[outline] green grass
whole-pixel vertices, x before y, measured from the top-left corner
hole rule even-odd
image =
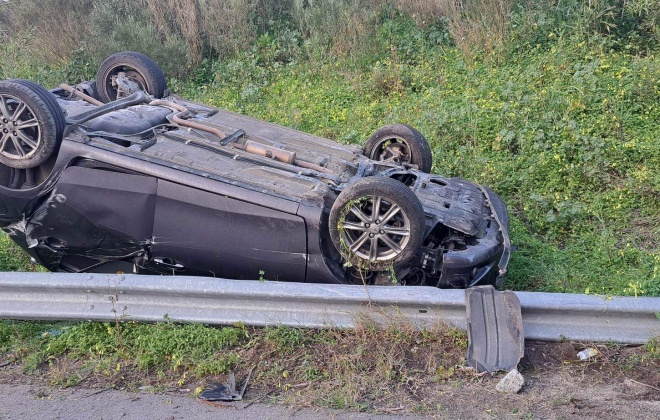
[[[186,97],[348,143],[363,143],[376,128],[396,121],[413,125],[429,139],[435,156],[433,172],[447,176],[460,176],[493,187],[506,201],[512,218],[511,239],[516,247],[504,286],[511,289],[638,296],[660,296],[660,73],[659,41],[633,20],[608,31],[576,1],[547,6],[530,2],[528,11],[515,10],[505,45],[488,53],[477,50],[468,58],[447,39],[447,31],[441,24],[420,28],[404,14],[389,14],[378,22],[374,47],[357,56],[332,56],[308,50],[303,35],[262,34],[249,50],[224,60],[207,59],[186,78],[169,80],[174,91]],[[93,76],[84,53],[61,66],[37,66],[23,55],[12,54],[16,76],[30,77],[51,86],[68,77]],[[3,236],[1,269],[27,269],[23,259]],[[9,52],[11,42],[2,47]]]
[[[195,395],[211,383],[226,382],[228,372],[234,372],[241,386],[249,371],[253,371],[248,398],[254,402],[266,395],[289,404],[356,410],[415,410],[421,407],[434,407],[438,396],[449,389],[467,387],[478,383],[480,388],[496,385],[497,377],[476,375],[464,367],[468,342],[466,333],[437,323],[422,329],[401,319],[393,318],[388,325],[380,326],[367,316],[356,317],[356,328],[315,330],[283,327],[250,328],[240,325],[218,328],[202,325],[176,324],[166,321],[152,324],[124,323],[49,323],[0,320],[0,363],[11,366],[0,370],[0,379],[21,380],[21,369],[26,380],[38,377],[53,386],[70,387],[137,389],[149,385],[154,391],[181,389]],[[574,360],[576,351],[584,348],[584,343],[532,343],[532,357],[522,365],[523,374],[544,377],[543,371],[550,373],[561,370],[579,380],[598,378],[616,382],[625,378],[657,383],[660,361],[657,337],[642,347],[599,345],[600,357],[587,365]],[[543,357],[533,347],[546,346]]]
[[[10,239],[8,235],[1,231],[0,232],[0,271],[32,271],[35,269],[32,264],[28,255]]]
[[[45,323],[0,320],[0,361],[21,367],[24,374],[40,376],[52,385],[67,387],[77,385],[131,388],[150,385],[160,388],[177,386],[200,390],[203,386],[217,381],[232,370],[241,381],[248,370],[255,369],[250,387],[253,397],[265,391],[286,395],[299,401],[337,408],[365,409],[384,388],[406,400],[406,378],[443,373],[442,382],[464,376],[455,371],[455,366],[463,363],[467,344],[465,332],[448,328],[440,323],[421,329],[400,319],[395,319],[386,327],[378,327],[373,320],[363,317],[354,330],[330,329],[320,331],[282,327],[248,328],[240,325],[218,328],[200,325],[176,324],[166,321],[154,324],[122,323]],[[301,394],[298,390],[301,384],[311,387]]]
[[[660,296],[660,140],[656,137],[660,129],[660,61],[655,54],[640,56],[618,52],[606,41],[557,37],[522,52],[508,52],[498,57],[486,57],[469,62],[453,48],[443,45],[430,46],[424,41],[408,57],[394,52],[359,66],[340,61],[321,63],[296,62],[281,66],[244,56],[228,62],[215,63],[213,77],[206,83],[173,81],[178,91],[200,101],[345,142],[361,143],[379,126],[397,121],[413,125],[428,137],[435,155],[434,172],[448,176],[460,176],[491,186],[505,198],[512,216],[512,241],[517,247],[505,285],[518,290]]]
[[[223,351],[227,348],[247,344],[248,332],[242,327],[211,328],[198,324],[177,325],[169,322],[150,324],[124,323],[120,324],[98,323],[46,323],[0,320],[0,352],[5,360],[21,360],[24,373],[40,372],[44,368],[52,368],[50,361],[59,356],[71,363],[84,361],[78,370],[94,372],[111,377],[121,372],[121,365],[125,364],[133,371],[139,374],[152,375],[177,380],[183,373],[192,374],[200,377],[228,372],[238,362],[237,353]]]
[[[650,357],[656,359],[660,359],[660,337],[654,337],[645,344],[645,349],[648,353]]]

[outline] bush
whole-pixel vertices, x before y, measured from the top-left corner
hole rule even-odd
[[[257,26],[254,18],[256,13],[258,0],[206,0],[202,2],[204,7],[203,20],[203,28],[211,48],[218,54],[223,57],[235,55],[248,50],[257,37]]]
[[[451,36],[455,44],[467,57],[471,57],[475,54],[482,51],[489,53],[501,47],[506,39],[506,33],[510,14],[515,0],[459,0],[455,1],[439,0],[397,0],[397,6],[411,15],[420,26],[424,27],[442,18],[446,20]]]
[[[166,73],[179,75],[189,67],[188,58],[191,53],[190,47],[179,33],[162,34],[155,26],[145,0],[112,0],[102,1],[86,0],[82,1],[64,0],[22,0],[0,5],[0,20],[7,29],[0,35],[4,37],[0,50],[3,65],[0,69],[5,77],[26,77],[26,73],[34,77],[35,70],[28,69],[26,63],[33,61],[63,67],[68,81],[73,82],[92,77],[98,64],[110,54],[125,50],[139,51],[150,56],[162,66]]]
[[[383,0],[293,0],[293,16],[299,27],[301,33],[306,41],[307,51],[310,56],[318,54],[329,54],[333,56],[347,56],[353,59],[357,58],[362,54],[371,50],[377,45],[376,32],[377,34],[378,15],[389,2]]]
[[[611,0],[593,0],[588,2],[581,0],[554,0],[549,2],[545,0],[532,0],[516,8],[509,26],[514,34],[509,46],[520,50],[539,45],[544,46],[553,44],[557,37],[574,38],[578,42],[585,40],[596,43],[607,42],[610,47],[622,51],[645,54],[655,49],[660,41],[660,30],[658,26],[660,19],[660,0],[631,0],[627,1]]]
[[[12,0],[0,8],[0,13],[3,17],[0,20],[6,28],[6,33],[11,34],[12,38],[16,36],[21,37],[26,33],[31,33],[35,36],[27,46],[29,53],[44,61],[52,63],[64,63],[70,58],[71,53],[79,49],[89,29],[87,18],[93,7],[93,0]]]
[[[23,74],[28,66],[25,57],[28,55],[27,48],[32,38],[31,32],[24,32],[11,37],[5,32],[0,32],[0,78],[16,78]]]

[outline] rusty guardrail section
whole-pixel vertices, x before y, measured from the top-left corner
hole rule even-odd
[[[380,322],[393,317],[400,317],[421,325],[441,320],[463,329],[466,325],[465,290],[445,290],[429,287],[400,287],[335,285],[248,281],[190,277],[92,274],[0,273],[0,319],[134,321],[156,322],[166,318],[175,321],[225,325],[237,322],[256,326],[279,325],[311,328],[354,327],[357,318],[364,314]],[[660,336],[660,298],[605,297],[589,295],[525,292],[516,292],[521,304],[525,338],[554,341],[564,339],[588,341],[607,341],[623,343],[642,343],[655,336]]]

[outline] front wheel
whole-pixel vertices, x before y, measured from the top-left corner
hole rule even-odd
[[[364,178],[349,186],[341,192],[331,209],[329,217],[330,234],[334,245],[345,260],[355,267],[368,271],[380,271],[393,269],[395,264],[400,265],[410,260],[422,244],[425,224],[423,208],[419,200],[409,188],[399,181],[389,178],[372,177]]]
[[[394,124],[381,127],[375,131],[367,141],[364,147],[364,154],[372,160],[389,162],[397,164],[410,164],[417,165],[419,170],[426,173],[430,173],[432,167],[433,159],[432,153],[428,142],[420,132],[413,127],[403,124]]]

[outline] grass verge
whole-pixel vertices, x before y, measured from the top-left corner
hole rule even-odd
[[[241,379],[250,368],[255,368],[251,387],[253,396],[263,392],[273,393],[288,401],[335,408],[367,409],[388,405],[387,401],[393,394],[414,405],[421,381],[446,382],[463,376],[457,366],[462,366],[467,344],[465,333],[439,325],[421,330],[404,322],[393,322],[384,330],[368,318],[362,318],[355,330],[311,330],[288,328],[249,328],[239,325],[231,327],[215,328],[198,325],[178,325],[168,322],[153,324],[121,323],[47,323],[0,321],[0,362],[13,364],[16,373],[43,377],[50,385],[65,387],[79,385],[136,389],[141,386],[189,388],[192,393],[213,382],[222,382],[229,371],[236,371]]]
[[[437,404],[437,396],[482,386],[492,389],[498,377],[484,376],[464,368],[467,340],[465,333],[439,324],[421,330],[401,320],[395,320],[385,327],[378,327],[371,319],[362,317],[355,330],[310,330],[290,328],[249,328],[241,325],[219,328],[196,325],[176,325],[170,322],[151,324],[123,323],[48,323],[0,321],[0,379],[17,383],[40,378],[49,385],[58,387],[81,386],[95,388],[178,390],[194,395],[211,383],[225,383],[229,372],[236,372],[239,382],[254,368],[247,399],[256,400],[266,397],[300,406],[314,406],[365,411],[435,413],[443,411]],[[601,345],[596,359],[587,363],[576,362],[576,353],[585,346],[579,343],[529,343],[520,369],[527,378],[542,375],[549,370],[566,369],[595,383],[631,379],[656,387],[660,386],[660,339],[651,340],[645,347]]]

